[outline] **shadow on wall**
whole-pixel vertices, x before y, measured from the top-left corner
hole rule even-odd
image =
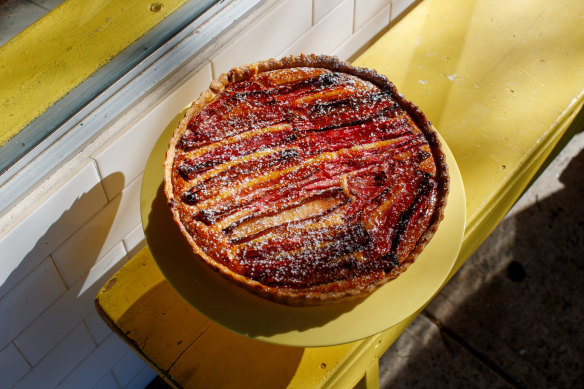
[[[538,199],[533,205],[505,219],[489,237],[425,311],[386,355],[386,362],[401,366],[392,373],[387,387],[396,388],[423,387],[427,384],[434,388],[459,387],[494,387],[561,388],[580,387],[583,379],[582,358],[584,354],[584,334],[581,323],[584,318],[584,307],[581,300],[584,293],[584,193],[584,149],[572,160],[559,177],[564,188],[543,199]],[[420,349],[409,345],[408,341],[424,345]]]
[[[107,246],[114,246],[113,242],[108,242],[108,236],[120,207],[121,195],[119,195],[94,214],[78,216],[96,208],[90,204],[98,198],[104,198],[102,186],[98,184],[78,198],[47,230],[28,253],[10,273],[0,287],[0,349],[13,340],[34,367],[38,362],[94,309],[93,300],[98,290],[107,280],[127,259],[127,255],[109,257],[109,264]],[[67,255],[67,267],[78,269],[79,275],[74,271],[69,271],[69,280],[64,276],[63,269],[59,269],[60,275],[53,269],[55,261],[50,256],[67,244],[72,235],[81,243],[72,245]],[[124,185],[124,179],[121,173],[116,173],[106,178],[120,186],[120,192]],[[85,225],[79,225],[79,219],[86,220]]]

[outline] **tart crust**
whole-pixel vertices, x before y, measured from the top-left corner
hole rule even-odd
[[[210,267],[228,279],[258,295],[280,303],[301,306],[326,304],[352,300],[369,294],[389,281],[397,277],[412,264],[433,236],[443,216],[449,188],[448,168],[437,133],[425,116],[416,106],[404,98],[387,78],[373,70],[355,67],[334,57],[319,55],[286,56],[280,60],[272,59],[238,67],[222,75],[211,83],[209,88],[201,93],[200,97],[193,102],[171,138],[164,166],[164,190],[174,220],[196,254]],[[430,209],[423,210],[427,216],[425,227],[418,233],[416,240],[405,254],[392,259],[393,266],[354,275],[349,270],[336,279],[323,282],[291,283],[251,277],[233,254],[235,250],[231,244],[220,245],[226,239],[214,229],[205,227],[199,222],[193,222],[193,213],[202,213],[199,205],[190,203],[181,193],[179,182],[186,173],[179,169],[185,147],[180,138],[190,131],[189,123],[228,90],[237,84],[246,82],[263,73],[294,68],[323,69],[328,72],[339,73],[357,78],[373,85],[389,96],[419,129],[428,145],[435,168],[432,178],[433,198]],[[222,223],[215,220],[207,220],[207,224]],[[361,256],[355,256],[352,261],[363,260]],[[304,212],[315,212],[308,207]],[[192,227],[198,223],[203,227]],[[250,238],[244,234],[242,239]]]

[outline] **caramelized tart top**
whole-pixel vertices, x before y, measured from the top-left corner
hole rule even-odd
[[[448,184],[444,158],[434,131],[421,112],[397,93],[391,83],[375,73],[345,65],[330,66],[328,60],[318,66],[286,66],[276,61],[234,70],[193,104],[171,142],[166,164],[166,191],[175,219],[195,251],[214,269],[260,295],[291,304],[317,304],[363,295],[405,270],[430,238],[442,216]]]

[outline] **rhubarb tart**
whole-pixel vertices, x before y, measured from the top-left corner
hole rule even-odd
[[[402,273],[412,264],[433,236],[443,216],[449,185],[448,171],[438,135],[423,113],[401,95],[387,78],[372,70],[354,67],[333,57],[308,55],[259,62],[235,68],[219,77],[191,106],[170,140],[165,163],[165,192],[174,220],[197,256],[214,270],[253,293],[277,302],[293,305],[314,305],[351,300],[365,296]]]

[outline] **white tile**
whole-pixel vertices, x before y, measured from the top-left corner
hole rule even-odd
[[[368,21],[384,8],[389,5],[390,1],[388,0],[355,0],[355,10],[354,31],[356,31],[362,27]]]
[[[44,358],[14,387],[17,388],[28,389],[33,388],[53,388],[69,374],[95,347],[94,343],[84,325],[81,324],[76,327]]]
[[[148,366],[134,351],[127,353],[112,369],[113,373],[122,387],[126,387],[128,385]]]
[[[113,365],[114,365],[127,354],[133,354],[127,345],[115,335],[113,333],[104,343],[90,353],[59,385],[57,389],[75,389],[87,387],[91,387],[99,381],[104,374],[110,370]]]
[[[325,16],[329,12],[343,0],[313,0],[313,24],[315,24]]]
[[[216,78],[222,73],[229,71],[233,67],[274,57],[292,43],[301,35],[310,28],[312,20],[312,0],[285,0],[269,11],[264,15],[240,36],[212,58],[214,74]]]
[[[148,367],[143,370],[135,377],[133,381],[128,384],[124,389],[142,389],[146,387],[149,383],[157,377],[156,373],[149,367]]]
[[[142,224],[141,223],[133,229],[123,240],[124,245],[128,254],[128,258],[131,258],[139,252],[146,244],[145,240],[145,236]]]
[[[1,386],[7,388],[11,387],[23,377],[31,368],[22,355],[18,351],[13,344],[9,344],[8,346],[0,351],[0,368]]]
[[[391,14],[391,20],[393,20],[400,16],[410,5],[416,2],[416,0],[391,0],[392,5]]]
[[[5,296],[0,299],[0,349],[5,346],[51,304],[63,293],[66,289],[53,263],[50,258],[46,258],[43,262]]]
[[[29,214],[27,218],[0,238],[0,252],[2,256],[0,263],[0,296],[2,296],[35,267],[68,237],[77,230],[93,215],[107,203],[94,162],[90,161],[70,179],[44,200],[40,206]]]
[[[40,360],[76,325],[89,315],[94,309],[94,298],[101,287],[121,266],[124,261],[109,261],[114,264],[103,276],[91,284],[86,284],[86,277],[82,277],[64,294],[51,306],[29,325],[14,341],[16,345],[26,358],[34,365]],[[121,241],[112,252],[118,252]]]
[[[212,78],[210,64],[207,62],[181,83],[179,87],[162,100],[159,104],[153,107],[133,124],[122,134],[107,145],[103,147],[92,157],[96,159],[100,174],[103,178],[105,191],[109,199],[113,199],[122,189],[122,188],[142,174],[151,151],[158,138],[172,119],[185,107],[198,97],[202,91],[208,88]]]
[[[106,338],[112,334],[112,330],[108,326],[95,310],[85,317],[84,321],[88,329],[94,340],[98,345],[102,343]]]
[[[104,375],[92,388],[93,389],[120,389],[119,383],[118,383],[113,374],[110,370],[109,372]]]
[[[347,60],[367,43],[379,32],[389,25],[390,17],[390,6],[388,5],[379,12],[357,31],[353,35],[334,51],[334,55],[338,56],[341,60]]]
[[[279,54],[282,56],[293,54],[297,55],[302,53],[307,54],[331,54],[335,48],[351,36],[352,32],[353,4],[353,0],[343,0],[339,5],[330,12],[298,39]]]
[[[96,263],[98,259],[108,252],[126,236],[140,221],[140,176],[131,183],[93,218],[62,245],[51,254],[67,285],[71,285],[81,276]]]

